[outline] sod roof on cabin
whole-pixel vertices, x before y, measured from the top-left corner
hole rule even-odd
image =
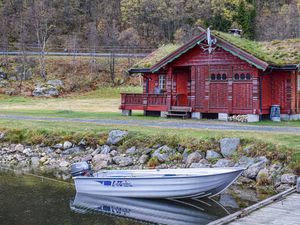
[[[144,69],[150,68],[167,56],[172,53],[180,47],[182,46],[180,45],[172,44],[168,44],[162,46],[153,52],[151,53],[143,59],[133,66],[133,68],[137,68]]]
[[[275,66],[280,66],[300,63],[300,39],[276,40],[269,42],[259,42],[253,41],[243,38],[236,37],[230,34],[225,33],[217,31],[213,31],[212,34],[218,38],[220,38],[254,56],[257,58]],[[181,47],[183,45],[169,44],[164,45],[153,52],[139,62],[133,66],[133,69],[149,69],[169,55],[171,54]]]
[[[300,38],[296,39],[279,40],[275,40],[268,42],[259,42],[253,41],[243,38],[236,37],[230,34],[219,32],[214,31],[213,34],[218,37],[249,53],[257,58],[262,60],[270,64],[279,66],[293,64],[300,64]]]

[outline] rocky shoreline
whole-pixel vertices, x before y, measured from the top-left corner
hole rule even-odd
[[[106,142],[93,148],[83,139],[78,143],[74,143],[67,141],[50,146],[46,146],[42,144],[37,145],[11,144],[4,142],[5,133],[0,133],[0,164],[6,167],[31,171],[38,173],[52,174],[58,179],[67,180],[71,178],[69,171],[70,165],[75,162],[84,161],[89,161],[95,171],[103,169],[127,169],[168,168],[177,168],[230,167],[237,166],[247,168],[243,174],[236,183],[236,185],[245,186],[261,189],[264,191],[269,190],[280,192],[287,189],[296,184],[297,176],[287,167],[286,163],[269,159],[265,156],[250,157],[252,151],[256,150],[251,146],[242,147],[240,138],[223,138],[218,141],[218,148],[206,150],[192,150],[183,146],[179,145],[175,149],[166,145],[157,144],[150,147],[132,146],[126,149],[120,147],[121,143],[127,138],[129,132],[120,130],[113,130],[109,132]],[[237,193],[240,191],[236,189]]]

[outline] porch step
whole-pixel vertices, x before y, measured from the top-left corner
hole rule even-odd
[[[190,115],[191,109],[192,111],[191,107],[184,107],[178,106],[174,106],[171,108],[172,109],[168,111],[167,116],[168,117],[177,117],[188,118]]]
[[[173,106],[169,111],[180,112],[191,112],[192,110],[192,108],[190,107],[177,106]]]
[[[187,113],[172,113],[168,112],[167,117],[180,117],[185,118],[189,117],[189,114]]]

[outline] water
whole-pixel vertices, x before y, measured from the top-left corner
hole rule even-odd
[[[103,225],[107,224],[112,225],[143,224],[147,223],[154,224],[206,224],[212,221],[227,215],[239,209],[237,208],[223,207],[217,201],[209,200],[188,200],[180,201],[162,200],[130,199],[106,197],[98,197],[87,195],[76,195],[73,184],[27,175],[17,174],[10,171],[6,171],[0,170],[0,225],[51,225],[56,224],[71,225]]]

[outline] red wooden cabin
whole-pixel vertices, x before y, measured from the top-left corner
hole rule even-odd
[[[300,118],[300,76],[299,72],[300,52],[300,40],[276,41],[269,43],[259,43],[219,32],[214,32],[212,36],[217,41],[211,54],[206,50],[207,44],[207,34],[203,33],[182,46],[168,45],[162,47],[155,51],[128,71],[132,74],[137,73],[143,75],[143,94],[137,94],[123,93],[120,107],[125,115],[131,115],[131,110],[143,110],[147,116],[157,114],[162,116],[191,115],[192,118],[201,118],[205,116],[215,116],[226,121],[229,115],[248,115],[248,121],[258,121],[262,115],[269,115],[271,105],[280,105],[282,118]]]

